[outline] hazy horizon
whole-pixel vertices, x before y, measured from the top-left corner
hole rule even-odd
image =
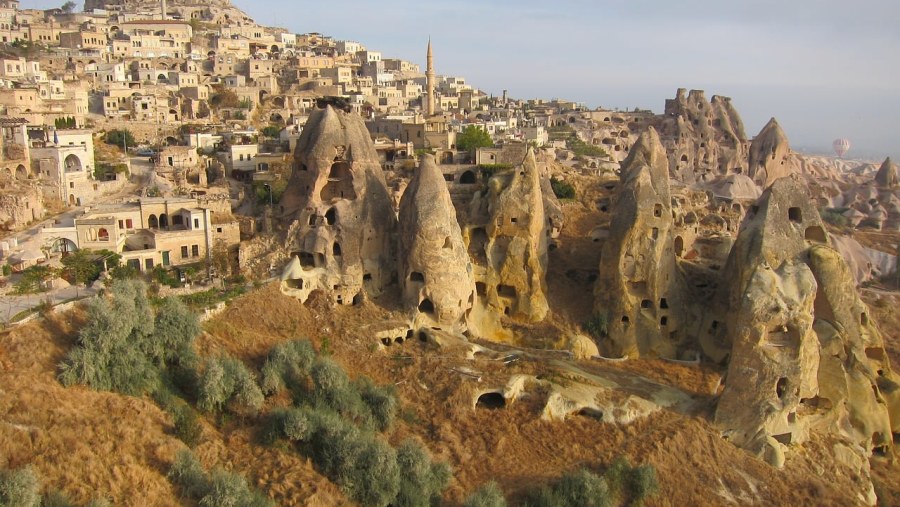
[[[424,66],[426,39],[433,38],[436,73],[464,77],[469,85],[498,96],[505,88],[514,98],[562,98],[597,107],[662,111],[666,99],[673,97],[677,88],[700,89],[711,95],[728,95],[743,118],[748,137],[753,137],[772,116],[777,118],[795,149],[830,153],[833,139],[844,136],[853,143],[847,158],[880,158],[900,155],[900,136],[893,120],[900,117],[900,94],[895,83],[900,77],[895,55],[900,54],[900,32],[893,26],[900,17],[900,3],[880,0],[853,6],[832,0],[757,1],[751,4],[723,5],[711,0],[691,0],[675,3],[652,0],[618,3],[565,0],[558,2],[457,0],[450,4],[396,0],[387,9],[384,4],[349,0],[336,12],[332,3],[310,2],[233,0],[234,4],[262,25],[279,26],[295,33],[319,32],[339,39],[355,40],[390,57],[406,59]],[[49,8],[63,3],[44,0],[24,1],[21,8]]]

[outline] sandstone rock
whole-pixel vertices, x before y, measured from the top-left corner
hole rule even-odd
[[[816,327],[825,329],[819,335],[822,351],[822,356],[819,374],[820,398],[829,400],[834,408],[828,418],[833,421],[833,429],[870,452],[876,447],[890,450],[893,442],[892,433],[900,429],[900,388],[885,351],[882,337],[869,316],[869,310],[854,290],[855,281],[842,256],[835,250],[824,245],[813,245],[808,252],[809,264],[817,280],[819,288],[815,304],[815,318],[824,324]]]
[[[607,316],[609,340],[601,344],[605,356],[656,356],[675,357],[679,346],[684,340],[680,319],[682,315],[682,282],[675,262],[673,220],[667,158],[656,131],[651,128],[642,134],[623,164],[621,188],[614,206],[609,238],[604,242],[599,269],[599,275],[595,290],[595,312]]]
[[[737,329],[738,324],[732,320],[741,305],[751,278],[759,265],[765,264],[776,269],[788,260],[795,259],[805,252],[810,242],[827,243],[828,239],[817,210],[799,176],[778,179],[746,213],[737,238],[722,272],[727,276],[720,288],[715,310],[708,313],[700,337],[700,342],[706,355],[716,361],[723,361],[731,353],[732,343],[728,338],[731,330]],[[730,316],[723,324],[720,316]]]
[[[715,422],[722,427],[729,441],[754,453],[776,466],[780,462],[778,444],[771,443],[770,438],[784,445],[808,439],[809,420],[798,416],[801,400],[814,398],[817,393],[817,370],[819,358],[819,344],[813,329],[813,305],[816,295],[816,282],[811,271],[802,261],[788,260],[775,270],[764,262],[756,266],[739,307],[733,309],[734,316],[733,349],[725,387],[716,411]]]
[[[747,175],[764,188],[768,187],[779,178],[800,172],[799,160],[791,151],[787,137],[776,120],[773,117],[753,140],[750,147],[749,166]]]
[[[569,337],[568,349],[572,352],[575,359],[590,359],[595,356],[599,356],[599,351],[595,342],[590,338],[584,335],[577,334]]]
[[[892,188],[900,181],[900,177],[898,177],[898,170],[896,165],[891,161],[890,157],[887,157],[880,167],[874,179],[876,184],[881,187]]]
[[[465,330],[465,318],[474,303],[475,289],[471,265],[446,183],[432,155],[424,155],[400,202],[399,217],[399,276],[402,281],[404,305],[413,312],[415,327],[434,326],[461,331]]]
[[[285,247],[297,261],[289,263],[290,275],[282,281],[282,291],[303,300],[316,288],[332,292],[335,303],[349,304],[365,290],[369,295],[375,296],[396,277],[395,244],[396,217],[391,206],[391,199],[374,146],[360,116],[324,104],[312,113],[297,143],[293,173],[282,199],[283,217],[290,222]]]
[[[741,174],[731,174],[712,184],[711,187],[715,197],[723,198],[735,201],[755,201],[760,197],[761,193],[759,188],[752,179],[745,175]]]
[[[470,223],[466,231],[467,248],[473,263],[479,302],[494,314],[534,322],[542,320],[548,311],[545,276],[547,263],[547,249],[552,230],[545,215],[541,179],[533,151],[529,148],[523,162],[511,170],[494,175],[488,182],[487,190],[475,196],[470,207]]]
[[[880,334],[868,319],[868,310],[855,292],[855,279],[840,253],[829,246],[821,221],[799,176],[777,179],[747,215],[724,271],[728,277],[720,300],[727,304],[724,326],[712,321],[709,336],[718,336],[721,341],[703,340],[705,353],[721,360],[721,348],[731,345],[727,381],[714,417],[730,440],[778,466],[783,463],[783,454],[787,445],[807,440],[810,431],[823,432],[838,438],[867,457],[875,447],[889,452],[900,411],[900,385],[890,367]]]
[[[678,89],[675,99],[666,100],[665,114],[652,122],[659,133],[668,154],[670,172],[673,179],[688,184],[703,181],[709,181],[719,176],[731,173],[743,173],[746,166],[748,145],[741,118],[727,97],[716,95],[708,102],[702,90],[692,90],[686,94],[686,89]]]

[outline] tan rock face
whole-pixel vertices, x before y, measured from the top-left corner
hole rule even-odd
[[[898,184],[898,170],[896,165],[891,160],[889,156],[883,163],[876,174],[875,179],[876,184],[881,187],[891,188]]]
[[[778,179],[788,175],[800,173],[800,161],[791,151],[787,137],[776,120],[772,117],[752,142],[750,148],[748,176],[764,188],[769,186]]]
[[[673,220],[666,155],[655,130],[651,128],[640,137],[623,164],[621,189],[613,208],[613,218],[608,239],[603,246],[595,295],[595,312],[607,316],[609,341],[603,347],[606,354],[635,357],[644,356],[674,357],[684,340],[680,319],[682,315],[682,284],[675,262]]]
[[[722,175],[745,172],[748,146],[742,120],[728,97],[714,95],[711,101],[706,100],[704,91],[679,89],[675,98],[666,101],[665,114],[653,122],[659,133],[668,154],[670,171],[673,179],[689,184],[705,181],[711,181]]]
[[[477,298],[490,313],[533,322],[542,320],[548,311],[545,276],[547,263],[547,249],[552,229],[545,215],[541,179],[533,152],[529,149],[522,164],[510,170],[493,176],[489,181],[487,190],[473,199],[469,214],[471,223],[466,230],[467,248],[473,263],[478,294]]]
[[[405,305],[415,316],[416,327],[435,326],[460,331],[465,330],[465,318],[474,304],[475,290],[472,268],[446,183],[432,155],[424,155],[420,162],[419,168],[407,186],[400,202],[399,221],[399,275],[403,289],[403,300]]]
[[[805,441],[812,430],[836,436],[867,457],[874,448],[890,449],[900,407],[900,390],[883,348],[881,336],[868,319],[868,310],[856,294],[854,278],[841,254],[829,246],[822,224],[805,186],[797,176],[777,179],[748,213],[724,271],[727,277],[721,299],[726,306],[717,313],[727,315],[724,323],[708,322],[711,339],[703,342],[706,353],[718,361],[731,354],[726,384],[717,408],[716,422],[732,442],[755,453],[774,465],[782,465],[787,444]]]
[[[283,213],[290,221],[285,245],[292,257],[282,276],[282,288],[286,293],[305,300],[312,290],[321,289],[331,292],[336,303],[348,304],[365,293],[375,296],[397,275],[394,238],[397,222],[391,206],[391,198],[372,142],[361,117],[323,103],[320,108],[312,113],[297,144],[293,174],[282,199]]]
[[[800,261],[789,260],[776,269],[764,264],[758,265],[752,275],[740,306],[735,313],[734,345],[725,388],[716,411],[716,423],[725,429],[725,436],[736,445],[756,453],[776,466],[783,458],[772,459],[783,454],[780,445],[806,440],[808,436],[808,419],[798,416],[800,401],[814,399],[817,393],[818,342],[813,331],[813,305],[816,293],[816,282],[809,268]]]

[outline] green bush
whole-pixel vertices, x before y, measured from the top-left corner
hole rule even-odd
[[[608,316],[604,313],[596,313],[587,321],[582,325],[583,329],[591,336],[598,340],[608,335]]]
[[[850,220],[842,214],[850,208],[820,208],[819,212],[821,219],[825,222],[838,227],[848,227],[850,224]]]
[[[551,177],[550,183],[554,193],[557,198],[564,199],[571,199],[575,198],[575,189],[570,183]]]
[[[503,494],[496,482],[491,481],[478,489],[467,497],[463,504],[463,507],[506,507],[507,503]]]
[[[45,291],[44,283],[57,277],[59,274],[58,270],[46,264],[37,264],[24,269],[19,280],[14,286],[14,292],[19,295],[41,292]]]
[[[53,490],[45,495],[41,504],[42,507],[77,507],[77,504],[72,501],[66,494],[59,490]]]
[[[659,488],[655,467],[645,464],[632,469],[627,481],[628,491],[631,496],[632,502],[639,505],[647,498],[657,493]]]
[[[107,297],[94,298],[88,305],[87,322],[80,332],[77,343],[60,366],[60,379],[65,385],[84,384],[96,389],[114,391],[135,395],[153,391],[160,386],[160,376],[166,368],[191,359],[193,338],[199,330],[195,316],[181,308],[177,302],[163,300],[160,308],[164,313],[156,313],[146,293],[146,285],[139,280],[114,280]]]
[[[189,447],[193,448],[199,443],[202,432],[202,426],[198,420],[197,415],[193,409],[186,404],[176,404],[170,411],[173,418],[174,428],[176,436]]]
[[[394,390],[392,386],[375,386],[368,377],[361,377],[354,383],[363,403],[368,408],[370,424],[379,431],[385,431],[391,426],[396,417],[398,405]]]
[[[34,471],[29,465],[15,470],[0,470],[0,506],[21,507],[38,507],[41,505],[40,486],[38,478]]]
[[[449,466],[445,462],[434,463],[424,447],[414,440],[405,440],[397,449],[397,463],[401,471],[398,495],[393,503],[394,507],[427,507],[440,501],[442,491],[449,485],[451,474]]]
[[[316,353],[311,343],[307,340],[295,340],[279,344],[273,347],[261,371],[262,375],[262,391],[267,394],[272,394],[286,388],[296,392],[300,389],[305,389],[306,380],[316,359]]]
[[[104,139],[105,143],[121,147],[126,146],[134,148],[137,145],[135,139],[130,131],[126,129],[114,129],[116,130],[111,130],[105,134]]]
[[[546,486],[531,494],[525,504],[530,507],[606,507],[611,505],[610,492],[605,479],[583,469],[577,472],[566,474],[557,482],[550,486]]]
[[[209,480],[204,469],[191,451],[185,449],[177,452],[175,459],[169,470],[168,475],[169,480],[180,487],[184,496],[191,498],[201,498],[206,495],[210,488]]]
[[[226,404],[233,403],[235,409],[254,411],[258,410],[264,402],[264,397],[256,382],[255,377],[240,360],[226,356],[207,360],[204,370],[199,379],[198,386],[198,407],[207,412],[219,411],[226,407]]]
[[[274,502],[264,496],[260,493],[252,490],[244,477],[240,475],[222,470],[214,470],[210,479],[208,492],[199,500],[198,505],[202,507],[220,507],[224,506],[247,507],[253,507],[274,506]]]
[[[368,411],[359,393],[354,387],[346,373],[339,365],[329,358],[319,358],[311,369],[311,376],[314,390],[312,394],[315,402],[330,408],[344,416],[351,418],[357,422],[368,422]]]

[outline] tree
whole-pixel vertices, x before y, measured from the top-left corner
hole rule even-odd
[[[76,6],[76,3],[70,0],[71,1],[66,1],[60,8],[63,12],[67,14],[71,14],[74,10]]]
[[[61,261],[64,267],[64,272],[71,283],[86,285],[99,278],[101,267],[99,266],[95,255],[85,250],[79,250],[66,256]]]
[[[15,292],[18,294],[25,294],[37,292],[42,292],[44,288],[43,284],[47,281],[57,277],[58,273],[56,269],[50,266],[41,264],[32,266],[24,270],[21,278],[15,285]]]
[[[115,129],[106,133],[104,140],[106,143],[120,147],[129,146],[135,147],[136,143],[135,139],[130,131],[126,129]]]
[[[459,150],[473,152],[478,148],[493,146],[493,142],[489,133],[484,130],[473,125],[469,125],[462,132],[457,135],[456,140],[456,145]]]

